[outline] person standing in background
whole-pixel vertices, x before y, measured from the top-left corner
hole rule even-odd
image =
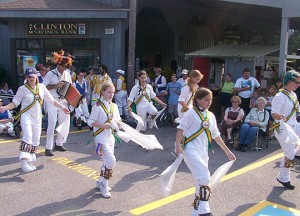
[[[225,79],[223,83],[222,84],[220,93],[221,111],[222,119],[224,118],[224,114],[226,109],[229,107],[231,107],[231,98],[233,97],[234,91],[234,84],[232,81],[232,79],[231,74],[227,73],[225,76]]]
[[[182,87],[186,85],[187,83],[188,74],[188,70],[184,69],[181,71],[181,78],[180,78],[176,81],[180,83]]]
[[[243,76],[237,80],[234,86],[234,89],[238,94],[242,100],[241,108],[244,110],[246,116],[248,114],[250,110],[249,106],[251,97],[253,96],[253,92],[259,88],[260,87],[260,83],[255,78],[250,76],[251,74],[250,69],[246,68],[243,71]]]
[[[127,91],[126,84],[124,76],[125,76],[125,71],[118,69],[116,72],[117,79],[116,86],[115,101],[118,106],[119,112],[122,118],[123,119],[124,119],[128,116],[127,109]]]
[[[90,108],[89,110],[91,110],[91,102],[94,88],[97,81],[98,77],[95,73],[95,69],[92,67],[90,67],[89,70],[89,74],[87,75],[85,79],[86,79],[87,89],[88,93],[87,91],[86,97],[87,103]]]
[[[177,111],[178,105],[178,101],[181,90],[181,84],[175,80],[177,80],[177,78],[176,74],[172,74],[171,77],[171,82],[168,83],[165,91],[165,95],[169,95],[168,102],[168,111],[171,117],[173,127],[177,127],[176,126],[175,118],[178,117],[178,109]]]
[[[86,98],[87,92],[87,86],[86,82],[84,78],[84,74],[82,71],[78,71],[80,72],[77,72],[77,80],[73,84],[74,86],[79,92],[83,97],[81,102],[75,110],[76,124],[79,130],[81,129],[82,123],[83,122],[87,123],[87,118],[88,120],[89,114],[88,107]]]

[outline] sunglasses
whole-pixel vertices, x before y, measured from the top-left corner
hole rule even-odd
[[[230,101],[233,103],[238,103],[238,101]]]
[[[3,102],[1,99],[0,102]]]

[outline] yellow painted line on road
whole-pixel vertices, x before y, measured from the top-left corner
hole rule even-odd
[[[12,139],[10,140],[0,141],[0,144],[4,144],[9,143],[21,141],[21,139]],[[69,132],[69,134],[73,134],[85,132],[89,131],[91,130],[88,129],[84,130],[78,130]],[[42,136],[41,137],[41,138],[45,138],[48,136],[44,135]],[[55,136],[57,135],[56,133]]]
[[[195,187],[193,187],[175,194],[159,200],[153,202],[137,208],[130,210],[130,213],[134,215],[140,215],[153,210],[161,207],[175,201],[194,194],[195,192]],[[223,182],[243,174],[247,172],[251,171],[264,165],[271,162],[283,157],[283,153],[281,153],[257,162],[244,167],[240,169],[226,175],[222,178],[221,182]]]

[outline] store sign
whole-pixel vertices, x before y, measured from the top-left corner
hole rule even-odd
[[[73,22],[59,23],[39,22],[28,22],[27,25],[27,34],[30,36],[37,36],[44,35],[49,36],[54,35],[58,36],[77,35],[87,35],[87,24],[85,23],[75,23]]]

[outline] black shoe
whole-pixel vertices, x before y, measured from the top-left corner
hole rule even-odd
[[[64,147],[62,146],[59,146],[55,145],[54,149],[58,151],[64,152],[68,150]]]
[[[244,145],[242,146],[240,151],[242,152],[246,152],[247,151],[247,147],[248,146]]]
[[[203,214],[199,214],[199,216],[213,216],[213,214],[211,213],[207,213]]]
[[[295,186],[291,185],[290,181],[288,182],[282,182],[276,178],[278,182],[282,184],[285,188],[292,190],[294,190]]]
[[[239,145],[236,149],[237,151],[241,151],[243,145],[239,144]]]
[[[52,151],[53,150],[45,149],[45,155],[48,156],[53,156],[54,155]]]
[[[300,156],[296,155],[295,156],[296,159],[300,159]]]

